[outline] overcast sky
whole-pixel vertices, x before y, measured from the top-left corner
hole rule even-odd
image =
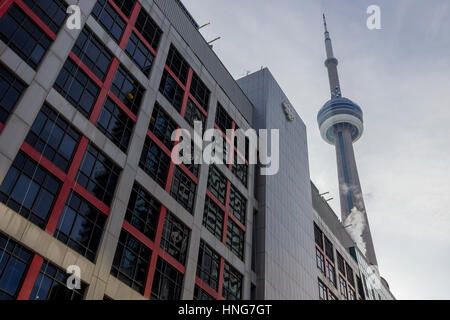
[[[352,99],[364,109],[365,131],[363,137],[354,145],[361,182],[381,273],[388,281],[392,291],[398,299],[450,299],[450,43],[450,0],[444,0],[338,0],[183,0],[184,4],[199,24],[211,21],[211,25],[200,30],[208,41],[220,35],[222,39],[214,43],[214,50],[234,77],[239,78],[264,66],[269,68],[307,126],[311,178],[321,192],[329,191],[334,198],[329,204],[339,213],[337,172],[334,148],[321,140],[316,121],[317,110],[329,99],[329,89],[324,61],[322,12],[326,13],[335,54],[339,61],[339,71],[343,96]],[[366,28],[367,7],[373,4],[380,5],[382,29],[370,31]]]

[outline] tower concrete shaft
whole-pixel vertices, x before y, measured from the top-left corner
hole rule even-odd
[[[363,197],[357,169],[353,146],[353,142],[359,139],[363,131],[363,115],[362,110],[357,104],[346,98],[342,97],[341,92],[337,68],[338,60],[334,57],[331,40],[327,27],[324,14],[323,19],[325,31],[325,44],[327,57],[325,62],[328,72],[331,95],[331,99],[323,106],[318,115],[318,121],[322,136],[326,142],[334,145],[336,150],[341,212],[342,221],[346,226],[347,230],[352,237],[355,243],[366,256],[367,260],[373,265],[377,265],[377,262]]]
[[[341,214],[341,218],[344,224],[347,222],[351,224],[360,223],[362,228],[361,239],[363,243],[360,244],[366,248],[359,248],[365,253],[366,257],[371,264],[377,265],[377,261],[369,224],[360,183],[354,152],[352,137],[352,126],[344,123],[334,125],[335,137],[335,146],[337,162],[339,187]],[[347,228],[355,228],[356,226],[348,224]],[[358,222],[354,219],[359,215]],[[349,220],[349,214],[353,215]]]

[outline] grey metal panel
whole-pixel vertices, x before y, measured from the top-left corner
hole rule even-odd
[[[242,87],[255,106],[254,117],[254,127],[258,129],[279,129],[279,171],[273,176],[261,176],[257,170],[255,186],[259,205],[256,225],[257,293],[257,299],[314,299],[318,298],[317,275],[314,256],[313,213],[311,201],[311,195],[306,130],[306,125],[293,109],[294,121],[289,121],[284,112],[282,106],[288,99],[267,68],[258,71],[236,81]],[[269,151],[272,146],[269,139]]]
[[[203,37],[180,6],[179,6],[175,0],[153,0],[187,44],[192,50],[205,67],[245,119],[251,124],[253,108],[252,104],[231,75],[214,52],[209,46]]]

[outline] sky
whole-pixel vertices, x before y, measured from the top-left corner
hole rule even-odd
[[[342,94],[360,105],[364,112],[365,131],[362,137],[354,146],[359,173],[381,275],[388,281],[391,289],[397,299],[450,299],[450,41],[450,1],[446,0],[244,0],[182,0],[185,6],[200,25],[211,20],[211,25],[200,30],[207,41],[219,36],[220,40],[214,42],[214,50],[235,79],[265,67],[269,68],[307,127],[311,178],[321,192],[329,191],[334,198],[329,204],[339,213],[338,180],[334,148],[321,139],[316,120],[317,112],[330,97],[326,68],[324,64],[325,52],[323,38],[322,12],[325,12],[339,71]],[[381,30],[369,30],[366,25],[367,7],[374,4],[381,8]]]

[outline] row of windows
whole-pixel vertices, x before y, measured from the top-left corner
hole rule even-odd
[[[8,10],[6,14],[0,19],[0,39],[7,45],[31,67],[35,70],[42,60],[45,54],[52,42],[51,38],[42,31],[34,21],[26,15],[18,5],[14,3]]]
[[[213,250],[201,239],[200,246],[197,267],[197,276],[206,284],[216,291],[218,290],[219,280],[220,256]],[[224,263],[223,286],[222,291],[223,297],[227,300],[240,300],[242,293],[242,285],[243,277],[239,272],[226,262]],[[194,299],[203,300],[207,300],[210,296],[205,292],[206,296],[201,292],[197,288],[197,294],[194,294]]]
[[[72,290],[67,287],[68,274],[59,268],[53,265],[46,260],[42,265],[39,273],[34,285],[29,300],[68,300],[77,301],[82,300],[86,292],[87,286],[84,282],[80,282],[80,289],[76,288]]]
[[[207,189],[223,204],[225,204],[226,194],[226,188],[227,180],[225,176],[220,172],[218,168],[214,166],[210,166],[209,171],[209,173],[207,183]]]
[[[217,204],[207,196],[206,197],[203,220],[203,225],[220,240],[222,239],[224,213]],[[236,254],[242,260],[244,256],[245,233],[236,223],[229,219],[227,229],[227,236],[226,243],[230,250]],[[210,166],[209,174],[207,184],[208,190],[223,204],[225,204],[227,178],[214,166]],[[240,192],[231,184],[229,199],[229,207],[230,211],[241,223],[245,225],[246,200]]]
[[[161,209],[161,204],[155,199],[143,188],[137,184],[134,184],[128,205],[125,220],[142,233],[148,238],[153,241],[155,240],[156,231],[158,223],[159,216]]]
[[[319,299],[322,300],[337,300],[337,297],[322,283],[319,279],[318,283],[319,293]]]
[[[87,190],[97,197],[99,199],[109,206],[111,204],[120,172],[120,168],[115,164],[101,152],[91,144],[90,144],[87,149],[77,176],[76,181]]]
[[[55,233],[55,237],[76,251],[90,260],[94,262],[107,217],[102,213],[77,194],[72,191],[68,198],[66,205],[63,210]]]
[[[227,129],[232,129],[233,125],[233,120],[228,113],[219,102],[217,106],[215,121],[216,124],[222,131],[225,135]],[[238,156],[236,152],[233,152],[233,162],[231,170],[234,175],[241,181],[243,185],[247,187],[248,177],[248,165],[244,163],[242,164],[238,164]],[[224,139],[224,163],[228,163],[228,153],[225,148],[225,143],[227,144],[226,147],[229,147],[229,143]],[[247,138],[246,140],[246,149],[245,156],[248,161],[248,153],[249,143]],[[236,125],[235,130],[239,129]]]
[[[26,86],[14,75],[11,72],[1,65],[0,66],[0,124],[4,124],[8,118],[12,110],[18,101],[20,97]]]
[[[173,45],[171,45],[169,51],[166,62],[166,64],[170,69],[178,78],[184,85],[186,85],[189,69],[190,67],[186,61]]]
[[[195,72],[192,77],[191,85],[190,88],[190,92],[192,95],[203,108],[207,111],[208,111],[210,92],[209,90],[200,78]]]
[[[203,218],[203,226],[205,226],[207,230],[211,232],[218,240],[222,241],[223,228],[224,212],[220,208],[210,197],[206,196],[205,203]]]
[[[157,50],[162,33],[161,29],[157,26],[155,22],[145,10],[141,9],[136,22],[135,27],[142,35],[151,46],[156,50]]]
[[[76,65],[72,60],[68,58],[58,76],[54,85],[55,90],[57,91],[75,107],[79,111],[86,117],[89,117],[97,97],[100,89],[90,77]]]
[[[145,90],[124,67],[120,65],[116,73],[113,81],[111,86],[111,90],[119,99],[125,106],[127,106],[136,116],[137,114],[144,95]]]
[[[144,74],[148,77],[150,73],[152,64],[154,59],[154,55],[151,52],[139,38],[134,32],[130,36],[127,46],[125,51],[136,64]]]
[[[164,188],[166,183],[168,172],[170,164],[170,157],[166,155],[162,149],[158,147],[156,143],[147,136],[144,145],[140,160],[139,166],[151,177],[162,187]]]
[[[328,259],[325,259],[324,255],[320,249],[316,247],[316,264],[319,270],[326,275],[330,282],[337,286],[336,270],[333,264],[334,262],[334,252],[332,243],[323,233],[318,226],[314,223],[314,233],[316,245],[323,249],[325,246],[325,253]],[[354,273],[352,269],[339,252],[337,252],[337,265],[339,272],[343,275],[339,275],[339,287],[341,294],[350,299],[355,299],[355,293],[353,289],[349,287],[347,288],[347,279],[350,285],[355,289]]]
[[[118,42],[120,39],[125,28],[126,24],[125,22],[115,10],[108,2],[107,0],[98,0],[92,11],[92,14],[96,19],[104,28],[112,38]]]
[[[112,98],[107,98],[102,109],[99,117],[97,121],[97,128],[102,132],[115,144],[123,151],[126,152],[128,147],[134,126],[134,121],[115,103],[110,99]]]
[[[80,59],[100,80],[104,80],[108,70],[113,58],[113,56],[105,47],[96,37],[92,31],[85,27],[80,34],[72,50]]]
[[[226,244],[229,249],[234,253],[243,261],[244,255],[245,234],[244,232],[237,224],[230,219],[228,221],[227,235]]]
[[[170,74],[165,70],[164,70],[161,81],[160,85],[159,90],[178,112],[180,112],[183,98],[184,92],[182,88]]]
[[[66,18],[66,8],[67,6],[63,0],[48,0],[44,1],[40,0],[22,0],[56,35],[63,24]]]
[[[9,300],[16,299],[32,259],[32,253],[11,239],[0,234],[0,300]],[[81,300],[85,293],[86,285],[81,281],[81,288],[72,290],[68,289],[66,285],[68,274],[45,260],[36,279],[29,298],[31,300]]]
[[[124,14],[128,17],[130,17],[132,11],[136,2],[136,0],[113,0],[114,2]]]
[[[0,201],[32,222],[42,228],[46,227],[45,226],[54,203],[61,187],[62,183],[51,174],[22,152],[19,152],[2,183],[0,190]]]
[[[193,214],[195,196],[196,188],[196,184],[189,178],[187,174],[182,171],[179,167],[175,167],[175,169],[171,189],[171,194],[174,199],[186,209],[189,213]]]
[[[81,134],[76,131],[72,126],[55,112],[48,105],[44,104],[36,118],[25,140],[30,145],[64,172],[67,172],[76,148],[81,138]]]
[[[152,115],[150,120],[149,129],[169,150],[173,150],[172,149],[174,143],[171,138],[173,132],[177,129],[177,125],[175,121],[171,119],[165,110],[157,103],[156,103],[153,109]]]

